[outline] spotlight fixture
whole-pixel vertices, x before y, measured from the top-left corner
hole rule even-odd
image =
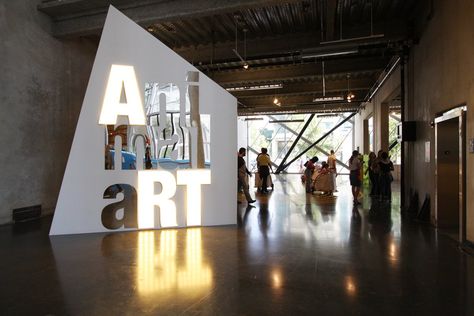
[[[350,75],[348,72],[347,77],[347,95],[346,99],[348,103],[352,102],[352,101],[355,97],[355,96],[350,90]]]
[[[244,69],[248,69],[249,67],[248,63],[246,61],[243,65],[243,66]]]
[[[352,99],[356,98],[355,97],[355,95],[351,93],[348,93],[346,100],[347,98],[347,102],[352,102]]]
[[[281,102],[277,99],[279,98],[274,97],[273,102],[275,105],[280,106],[281,106]]]

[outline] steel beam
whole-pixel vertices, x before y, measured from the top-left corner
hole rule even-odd
[[[282,88],[277,89],[257,90],[253,90],[231,91],[232,94],[242,100],[250,98],[269,96],[286,96],[311,93],[309,94],[320,93],[322,96],[322,84],[318,82],[312,82],[308,83],[284,83]],[[355,79],[351,81],[351,90],[369,90],[373,83],[375,71],[371,71],[360,78]],[[340,95],[342,96],[347,93],[347,79],[337,80],[326,79],[326,93],[345,91]]]
[[[278,174],[283,170],[282,167],[285,163],[291,153],[295,147],[305,131],[313,119],[315,115],[316,114],[311,114],[310,116],[301,130],[294,141],[293,141],[292,145],[282,160],[280,164],[276,170],[275,173]],[[279,124],[283,126],[287,124]]]
[[[333,40],[334,38],[335,21],[335,17],[337,12],[336,8],[337,6],[337,0],[328,0],[326,4],[326,28],[325,41]]]
[[[342,45],[321,45],[321,36],[317,28],[313,31],[307,32],[296,32],[270,36],[261,38],[247,38],[247,59],[251,60],[263,55],[268,57],[273,55],[277,57],[282,54],[290,54],[299,53],[303,51],[313,51],[324,52],[329,50],[344,49],[338,47]],[[222,61],[234,60],[238,60],[232,50],[235,46],[235,41],[230,41],[221,43],[202,45],[200,42],[195,45],[186,47],[175,47],[175,51],[185,59],[194,61],[196,63],[208,63],[213,50],[215,55],[214,63]],[[387,47],[387,43],[395,43],[403,41],[407,36],[407,26],[400,21],[392,20],[376,26],[379,29],[383,29],[386,36],[381,39],[377,39],[351,44],[352,47],[363,50],[365,45],[372,44],[375,48]],[[347,29],[344,36],[353,37],[350,35],[358,36],[365,33],[370,24],[366,24],[359,27],[355,26]],[[350,46],[346,43],[344,47]],[[366,52],[371,53],[370,49]]]
[[[391,118],[397,121],[397,122],[401,122],[401,117],[396,116],[396,115],[391,114],[389,115],[390,117]]]
[[[398,141],[394,141],[389,147],[388,151],[392,150],[398,143]]]
[[[321,65],[313,62],[310,63],[306,62],[304,63],[299,63],[273,67],[262,67],[245,69],[241,68],[237,70],[221,71],[214,73],[209,73],[209,76],[215,81],[225,87],[235,86],[244,83],[280,82],[291,79],[318,79],[322,78],[322,74]],[[327,79],[333,74],[343,74],[366,71],[369,72],[379,71],[387,66],[389,59],[385,57],[371,58],[364,57],[350,60],[330,60],[325,62],[325,74]]]
[[[284,106],[278,107],[274,106],[260,107],[247,107],[247,108],[243,106],[238,108],[238,116],[261,115],[284,114],[295,114],[326,113],[337,113],[358,112],[360,103],[353,103],[342,105],[328,105],[325,107],[310,105],[306,105],[302,106],[298,105],[292,106]]]
[[[299,154],[284,166],[283,169],[286,169],[292,163],[298,159],[316,145],[328,136],[335,130],[341,126],[351,118],[357,114],[356,112],[351,114],[326,133],[322,136],[315,142],[308,147]]]
[[[281,4],[280,0],[222,0],[218,1],[210,0],[178,0],[168,1],[158,0],[152,1],[148,0],[132,1],[119,0],[114,2],[117,8],[138,24],[146,26],[160,22],[171,21],[179,19],[186,19],[230,13],[240,10]],[[103,27],[110,1],[98,0],[100,1],[74,0],[69,0],[67,1],[52,1],[44,2],[38,5],[38,10],[47,14],[55,19],[54,35],[58,37],[67,37],[94,34],[99,34]],[[288,0],[284,3],[300,2],[298,0]]]
[[[325,155],[329,157],[330,153],[326,151],[321,147],[317,145],[313,146],[320,152]],[[298,135],[298,133],[289,127],[285,124],[281,124],[281,126],[285,128],[287,130],[295,135]],[[312,141],[303,136],[302,135],[301,139],[308,144],[312,144]],[[347,169],[350,167],[343,162],[337,159],[335,160],[341,165]],[[273,116],[269,115],[267,116],[271,119],[275,119]],[[353,125],[353,120],[349,120],[348,122],[351,122]]]
[[[323,110],[327,108],[328,110],[332,107],[346,107],[353,104],[359,104],[363,99],[359,99],[353,100],[350,104],[346,101],[334,101],[325,103],[313,102],[313,98],[321,96],[317,93],[309,93],[307,94],[293,95],[285,96],[275,95],[263,97],[257,98],[239,99],[239,101],[247,107],[260,108],[272,107],[275,108],[273,102],[274,96],[278,97],[280,99],[282,106],[276,109],[282,109],[289,106],[304,106],[308,108],[312,108],[319,109]],[[352,89],[356,97],[360,95],[363,96],[367,90],[360,90]]]

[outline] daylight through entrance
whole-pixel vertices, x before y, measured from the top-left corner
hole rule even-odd
[[[311,157],[316,156],[322,161],[326,161],[331,150],[335,151],[338,162],[337,167],[337,173],[348,173],[347,162],[354,148],[354,123],[352,119],[353,113],[324,114],[298,114],[264,115],[249,117],[241,117],[240,127],[246,128],[248,151],[248,170],[256,172],[256,158],[262,147],[268,148],[268,152],[272,160],[274,170],[290,173],[301,173],[304,168],[303,164]]]

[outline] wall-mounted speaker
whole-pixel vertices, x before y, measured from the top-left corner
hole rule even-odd
[[[397,127],[397,138],[399,142],[404,141],[416,141],[416,121],[406,121],[399,123]]]

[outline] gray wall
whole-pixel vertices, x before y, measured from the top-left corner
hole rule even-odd
[[[355,134],[356,142],[355,147],[359,146],[360,152],[365,154],[369,154],[369,149],[364,147],[366,142],[368,145],[368,141],[364,142],[364,133],[363,122],[371,116],[374,118],[374,151],[376,154],[379,150],[383,150],[387,151],[389,146],[388,113],[387,114],[388,109],[382,109],[389,106],[386,103],[390,101],[394,94],[397,94],[400,89],[400,84],[401,80],[400,73],[400,67],[397,67],[387,79],[370,101],[362,104],[362,108],[356,117],[355,124]],[[379,79],[382,79],[383,75],[381,75]]]
[[[0,0],[0,152],[0,224],[10,222],[12,209],[41,203],[46,213],[52,212],[55,206],[80,109],[97,47],[93,41],[84,39],[61,41],[51,37],[50,32],[52,26],[49,17],[35,10],[39,0],[24,0],[18,1]]]
[[[454,0],[450,1],[436,0],[432,17],[424,30],[419,43],[412,50],[409,57],[408,78],[409,86],[407,119],[417,121],[417,141],[408,145],[406,158],[407,184],[407,190],[418,191],[421,203],[427,193],[431,198],[432,215],[434,208],[435,176],[434,153],[434,130],[429,124],[434,118],[437,112],[441,112],[460,104],[466,103],[468,108],[467,119],[467,140],[474,137],[474,42],[474,1],[466,0]],[[474,176],[473,178],[474,154],[467,153],[467,236],[470,241],[474,241]],[[425,162],[425,143],[429,140],[431,147],[431,156],[430,163]]]

